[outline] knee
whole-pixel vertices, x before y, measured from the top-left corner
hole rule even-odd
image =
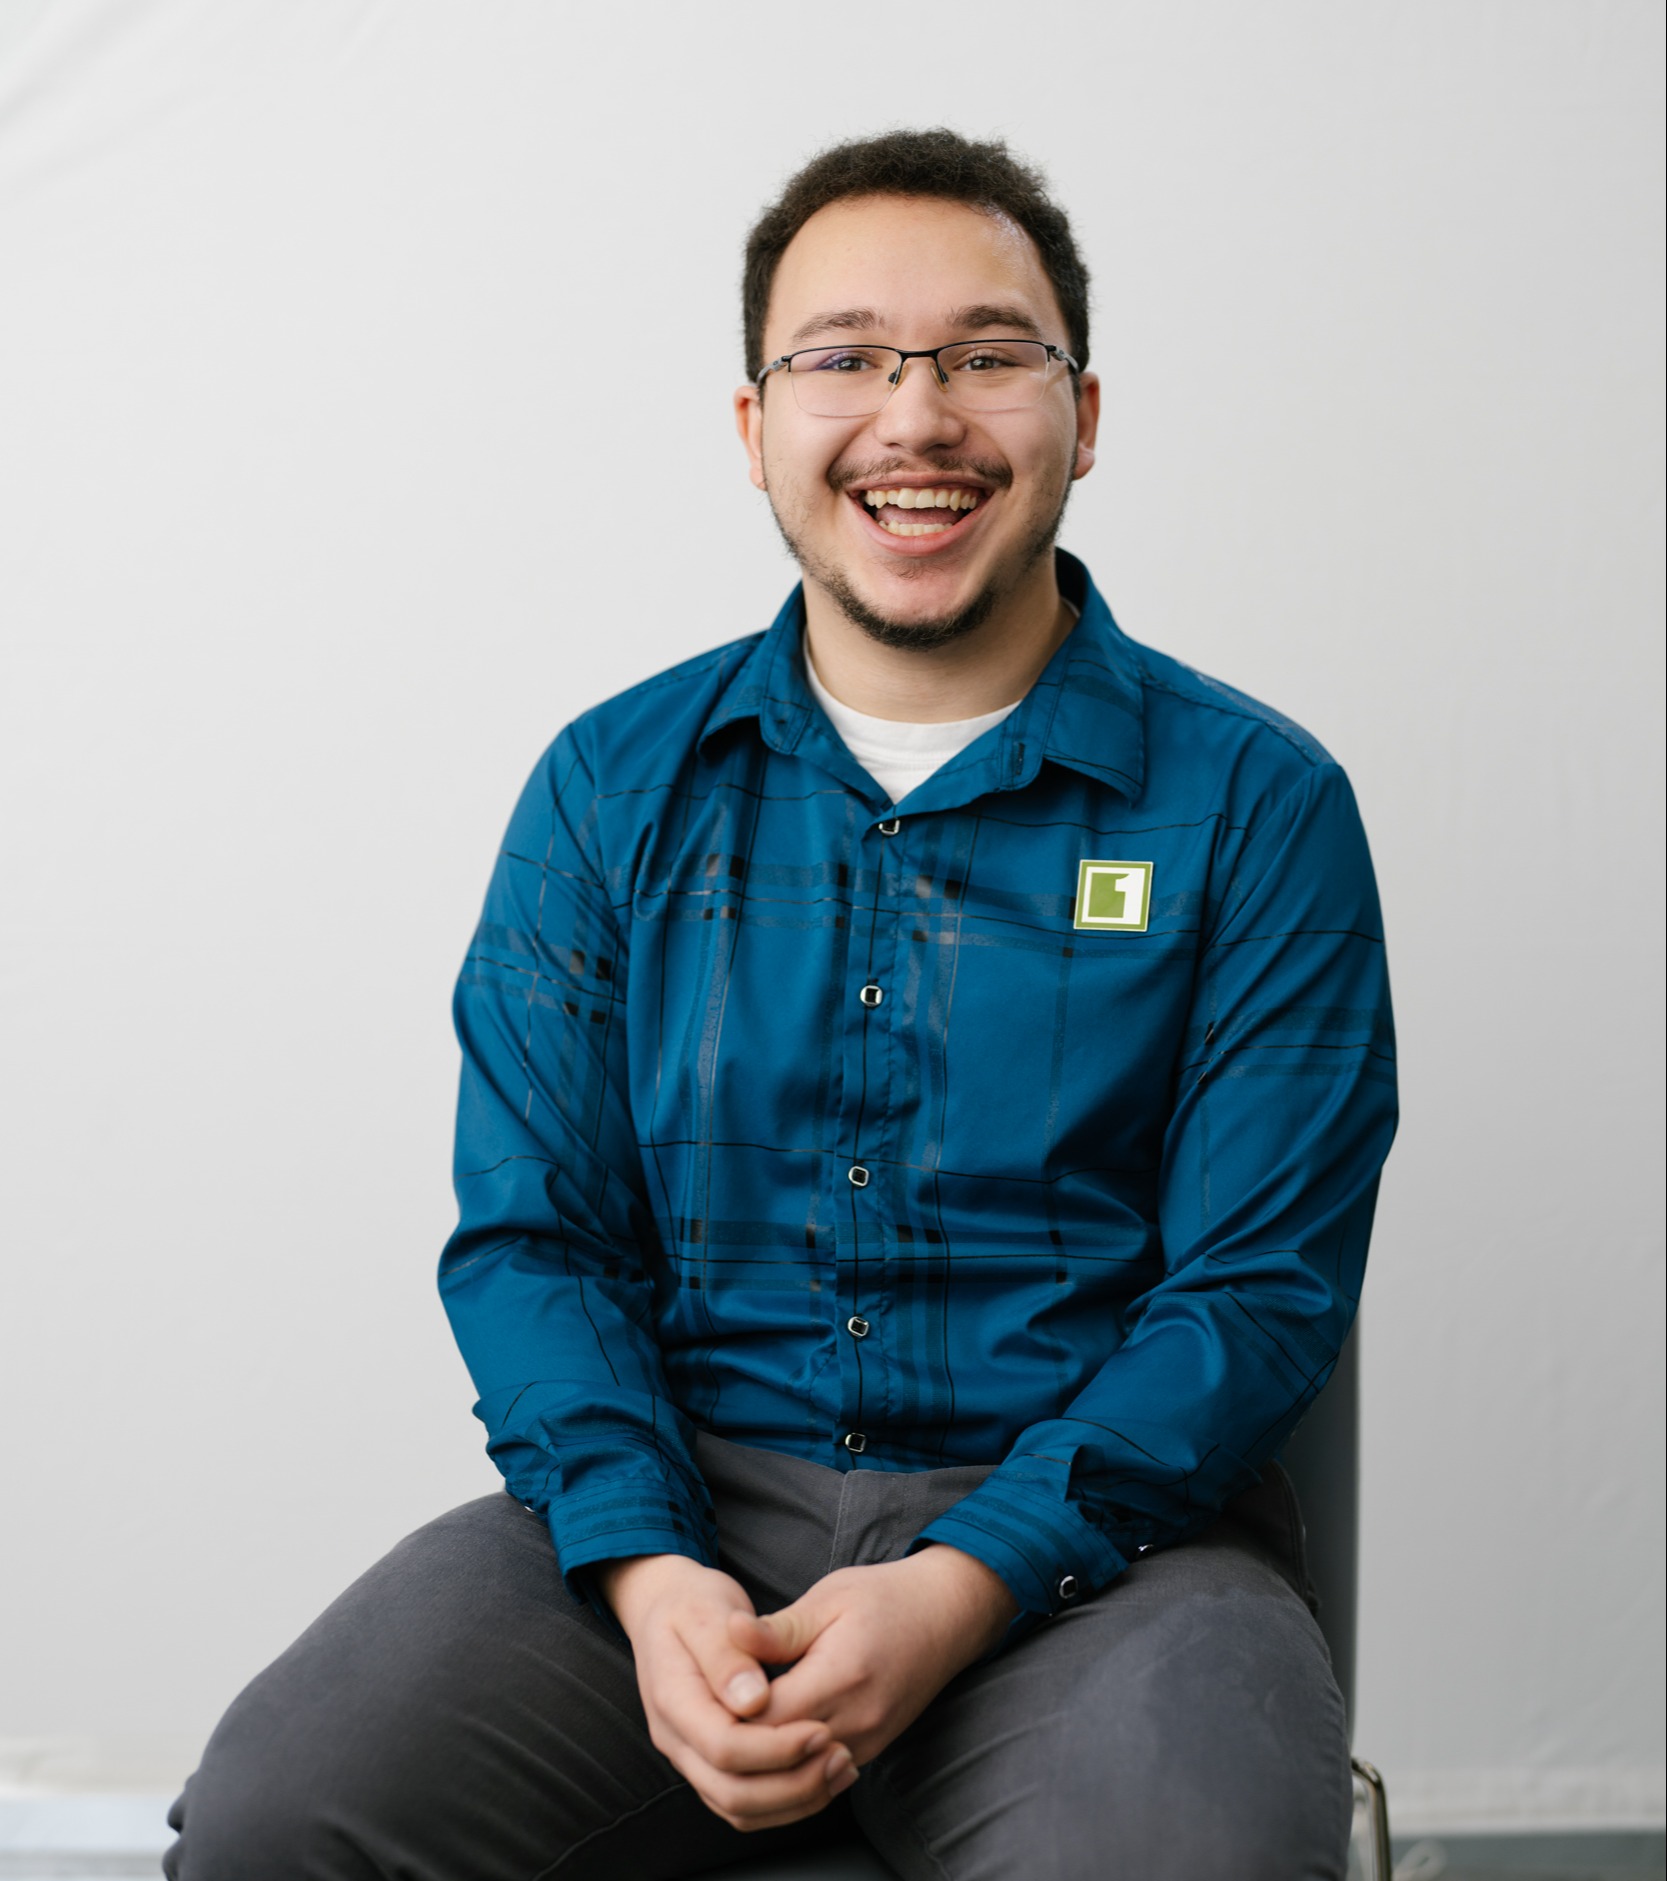
[[[360,1579],[234,1700],[211,1737],[198,1768],[169,1816],[179,1838],[167,1856],[168,1881],[365,1881],[393,1872],[407,1823],[421,1824],[443,1794],[450,1744],[443,1731],[449,1694],[469,1688],[481,1621],[469,1598],[493,1568],[506,1579],[503,1559],[522,1539],[527,1520],[502,1496],[471,1503],[416,1532]]]
[[[167,1881],[297,1881],[371,1881],[387,1872],[378,1858],[378,1822],[391,1819],[378,1796],[375,1767],[321,1720],[285,1711],[257,1679],[226,1713],[168,1818],[177,1838],[162,1862]]]
[[[1217,1758],[1161,1765],[1141,1759],[1114,1773],[1109,1759],[1092,1798],[1079,1793],[1053,1812],[1049,1831],[1058,1838],[1058,1881],[1095,1881],[1108,1872],[1141,1876],[1141,1881],[1345,1881],[1351,1802],[1346,1759],[1339,1770],[1324,1758],[1272,1772],[1253,1759],[1241,1765],[1228,1748]]]
[[[1122,1844],[1140,1851],[1131,1870],[1149,1881],[1346,1881],[1350,1787],[1331,1782],[1323,1773],[1310,1772],[1307,1781],[1291,1780],[1273,1786],[1236,1784],[1226,1772],[1218,1789],[1171,1794],[1169,1809],[1148,1811]]]
[[[1219,1636],[1207,1652],[1180,1638],[1150,1666],[1146,1678],[1100,1693],[1101,1703],[1086,1709],[1102,1723],[1103,1736],[1079,1732],[1065,1764],[1074,1813],[1097,1826],[1091,1840],[1117,1852],[1127,1871],[1147,1881],[1344,1881],[1352,1794],[1342,1702],[1326,1667],[1295,1637],[1277,1652],[1278,1617],[1268,1614],[1259,1628],[1242,1630],[1259,1641],[1256,1652],[1239,1657]],[[1104,1872],[1090,1860],[1081,1877]]]

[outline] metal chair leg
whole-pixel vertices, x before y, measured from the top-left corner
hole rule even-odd
[[[1358,1758],[1350,1758],[1354,1775],[1366,1788],[1373,1862],[1371,1881],[1393,1881],[1392,1859],[1386,1791],[1381,1775],[1374,1766]]]

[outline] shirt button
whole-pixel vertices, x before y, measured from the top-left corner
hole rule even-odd
[[[901,819],[893,816],[878,822],[875,826],[879,833],[886,836],[896,835],[901,827]]]
[[[1074,1575],[1067,1574],[1058,1582],[1056,1591],[1059,1598],[1063,1601],[1069,1601],[1077,1597],[1079,1586],[1077,1579]]]
[[[884,996],[882,988],[876,983],[870,982],[861,988],[859,994],[860,1001],[864,1007],[872,1009],[880,1006]]]
[[[870,1322],[865,1318],[859,1315],[853,1315],[846,1321],[846,1329],[854,1338],[861,1339],[867,1336],[870,1330]]]
[[[868,1185],[870,1178],[870,1173],[868,1169],[859,1163],[851,1166],[848,1171],[848,1179],[852,1186],[862,1188]]]
[[[866,1450],[867,1439],[865,1433],[853,1431],[845,1434],[841,1441],[844,1447],[851,1453],[859,1454]]]

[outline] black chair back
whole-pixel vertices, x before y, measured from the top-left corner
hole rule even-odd
[[[1352,1742],[1355,1690],[1358,1546],[1359,1332],[1358,1321],[1345,1345],[1330,1381],[1292,1434],[1280,1459],[1293,1480],[1305,1523],[1310,1574],[1319,1597],[1319,1622],[1331,1652],[1335,1675],[1344,1697]]]

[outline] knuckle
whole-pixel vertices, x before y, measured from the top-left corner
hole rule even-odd
[[[726,1749],[721,1741],[714,1741],[701,1732],[690,1737],[690,1746],[697,1756],[711,1768],[721,1773],[726,1772],[728,1767]]]
[[[749,1821],[743,1788],[732,1781],[721,1781],[712,1785],[709,1799],[721,1815],[739,1826]]]

